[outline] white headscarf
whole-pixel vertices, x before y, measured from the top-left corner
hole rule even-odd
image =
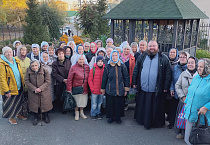
[[[85,61],[84,65],[85,64],[87,64],[89,67],[89,65],[86,58],[84,54],[80,55],[78,55],[76,59],[75,59],[73,63],[72,61],[72,66],[73,66],[77,63],[79,58],[82,56],[84,57]]]

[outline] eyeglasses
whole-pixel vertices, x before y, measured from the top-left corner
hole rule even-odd
[[[183,59],[188,57],[184,56],[182,57],[178,57],[182,59],[183,57]]]

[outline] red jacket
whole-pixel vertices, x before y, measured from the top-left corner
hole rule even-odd
[[[85,64],[84,65],[84,67],[81,66],[77,63],[73,66],[72,66],[69,72],[67,82],[67,91],[72,91],[72,87],[76,87],[81,86],[83,85],[83,88],[84,92],[83,94],[89,94],[88,93],[88,80],[89,70],[89,66]],[[85,77],[84,86],[83,83],[84,77],[84,68],[85,66]]]
[[[88,81],[89,86],[91,90],[91,93],[96,94],[102,94],[101,91],[101,87],[103,75],[105,64],[104,64],[102,69],[98,67],[96,63],[94,65],[95,69],[95,73],[93,78],[93,67],[90,71]]]
[[[130,54],[129,65],[129,69],[130,83],[130,87],[132,84],[132,78],[135,65],[135,57],[131,55]]]

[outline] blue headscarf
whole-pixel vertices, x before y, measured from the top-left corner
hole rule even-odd
[[[113,50],[110,55],[110,60],[108,62],[109,65],[111,61],[114,63],[117,63],[120,61],[122,63],[124,63],[120,60],[119,56],[119,52],[117,50]],[[112,56],[114,52],[117,52],[118,56],[118,60],[115,62],[113,60],[112,61]]]
[[[83,45],[81,44],[80,44],[76,46],[76,53],[78,53],[79,55],[78,48],[80,46],[82,46],[83,48],[83,52],[84,54],[84,49]]]

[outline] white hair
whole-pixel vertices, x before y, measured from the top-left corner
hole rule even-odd
[[[146,45],[147,47],[147,41],[143,40],[142,39],[139,43],[139,46],[141,42],[144,42]]]

